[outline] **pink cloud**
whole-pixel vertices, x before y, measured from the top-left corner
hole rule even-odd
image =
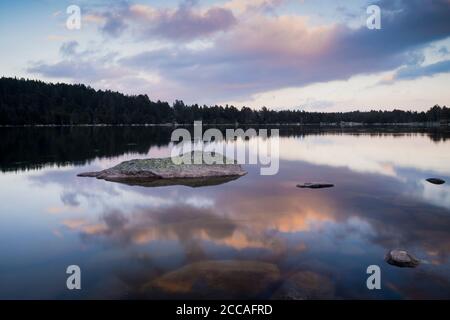
[[[213,103],[220,101],[240,99],[256,93],[290,87],[301,87],[314,83],[348,79],[354,75],[369,74],[399,68],[407,62],[411,52],[423,49],[434,41],[448,38],[450,31],[449,3],[445,0],[434,1],[424,8],[420,0],[400,1],[395,2],[383,0],[377,2],[386,13],[381,30],[368,30],[364,24],[357,28],[351,28],[342,24],[311,26],[307,17],[296,15],[267,15],[264,10],[251,10],[247,8],[262,8],[279,5],[280,1],[253,0],[241,2],[244,12],[238,13],[237,2],[231,1],[220,7],[216,6],[203,8],[187,2],[174,9],[164,9],[141,5],[128,5],[110,14],[115,20],[110,23],[113,32],[124,30],[134,31],[126,33],[127,41],[143,43],[147,40],[164,39],[163,49],[153,49],[122,57],[112,64],[100,63],[91,69],[90,58],[85,59],[85,64],[68,65],[64,63],[53,65],[43,65],[31,71],[62,77],[66,74],[80,77],[87,73],[98,82],[102,76],[110,77],[103,83],[140,80],[140,74],[158,74],[160,81],[149,84],[148,92],[159,98],[161,91],[172,99],[183,99],[190,102]],[[210,45],[200,49],[191,49],[186,43],[207,37]],[[122,67],[129,76],[116,78],[107,70]],[[425,19],[428,23],[416,23]],[[130,84],[119,87],[135,87]],[[427,70],[433,74],[437,70]]]

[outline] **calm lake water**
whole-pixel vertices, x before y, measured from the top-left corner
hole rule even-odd
[[[77,177],[77,173],[107,168],[127,159],[165,156],[169,154],[170,128],[135,127],[97,128],[0,128],[2,143],[0,147],[0,299],[150,298],[255,298],[262,299],[296,297],[345,299],[385,299],[450,298],[450,132],[441,130],[357,130],[283,129],[280,138],[280,170],[276,176],[260,176],[258,165],[245,165],[248,175],[224,184],[194,188],[183,186],[142,187]],[[404,248],[424,261],[417,269],[404,269],[389,265],[384,260],[385,253],[392,248]],[[74,264],[80,266],[82,273],[82,290],[69,292],[66,287],[66,267]],[[381,269],[381,290],[368,290],[366,286],[368,265],[378,265]],[[296,184],[310,181],[334,182],[335,188],[314,190],[296,188]],[[424,181],[430,177],[439,177],[448,181],[439,187]]]

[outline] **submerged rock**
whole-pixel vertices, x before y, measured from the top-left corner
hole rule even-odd
[[[334,184],[326,183],[305,183],[301,184],[297,184],[297,187],[300,188],[309,188],[314,189],[329,188],[334,187]]]
[[[395,249],[397,250],[392,250],[387,253],[385,258],[386,262],[392,265],[400,267],[404,267],[413,268],[417,267],[420,263],[420,260],[415,257],[407,252],[408,251],[400,250]]]
[[[230,162],[224,156],[216,154],[214,159],[221,159],[213,164],[205,163],[205,153],[199,152],[194,152],[190,154],[191,163],[181,163],[180,159],[185,158],[186,154],[176,158],[161,158],[132,160],[123,162],[111,168],[96,172],[89,172],[77,174],[80,177],[92,177],[109,181],[125,183],[130,185],[153,186],[178,185],[185,185],[194,187],[199,186],[221,184],[239,178],[247,173],[241,166],[235,163],[227,164]],[[201,163],[195,165],[194,160],[195,157],[200,157]]]
[[[149,296],[180,298],[205,299],[211,299],[215,298],[226,299],[249,298],[261,298],[274,287],[280,277],[280,273],[278,267],[274,264],[256,261],[245,261],[223,260],[221,261],[203,261],[190,264],[179,269],[165,274],[151,281],[143,286],[143,293]]]
[[[445,180],[438,178],[429,178],[425,180],[428,181],[428,182],[433,184],[440,185],[445,183]]]
[[[318,273],[309,271],[300,271],[285,280],[279,288],[273,295],[271,299],[276,300],[306,300],[333,299],[335,296],[335,287],[331,280],[327,277]]]

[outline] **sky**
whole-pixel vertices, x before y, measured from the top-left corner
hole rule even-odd
[[[264,106],[273,109],[301,109],[309,111],[337,111],[383,109],[425,110],[436,104],[450,106],[450,0],[218,0],[157,0],[116,1],[94,0],[1,0],[0,5],[0,76],[29,78],[52,82],[83,83],[97,89],[107,89],[130,94],[146,94],[153,100],[174,101],[178,99],[189,103],[245,106],[258,109]],[[370,29],[367,25],[369,5],[377,5],[380,9],[380,29]],[[72,5],[80,7],[80,29],[67,28],[67,20],[73,18],[66,8]]]

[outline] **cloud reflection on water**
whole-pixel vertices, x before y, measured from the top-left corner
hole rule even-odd
[[[257,166],[246,166],[249,174],[241,179],[221,185],[195,189],[182,186],[152,188],[136,187],[76,177],[77,173],[100,165],[100,159],[86,166],[61,169],[49,168],[30,173],[22,173],[16,178],[27,182],[22,191],[40,193],[52,204],[42,209],[59,208],[57,215],[48,220],[49,228],[61,241],[75,241],[73,245],[94,250],[99,253],[91,258],[93,263],[103,263],[106,255],[115,256],[112,266],[105,267],[108,286],[113,276],[119,298],[125,289],[133,295],[148,294],[141,286],[186,266],[207,261],[258,261],[276,266],[281,275],[272,289],[301,272],[315,272],[336,291],[336,297],[348,298],[399,297],[450,297],[449,281],[450,223],[450,190],[447,185],[437,187],[423,182],[428,175],[441,173],[448,181],[450,157],[448,141],[436,143],[422,136],[380,137],[323,135],[298,138],[281,138],[281,158],[279,175],[260,177]],[[407,248],[428,262],[416,270],[398,270],[384,264],[384,252],[395,247]],[[379,263],[385,276],[385,292],[373,297],[365,288],[365,266]],[[296,183],[317,180],[334,182],[337,187],[325,190],[308,190],[295,188]],[[107,160],[115,163],[132,158],[134,153]],[[18,197],[10,195],[17,206],[22,205]],[[106,290],[98,287],[97,295],[102,296]]]

